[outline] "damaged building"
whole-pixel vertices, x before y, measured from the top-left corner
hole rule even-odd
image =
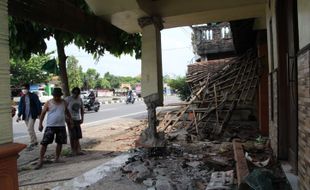
[[[193,31],[192,36],[192,44],[195,56],[197,55],[199,61],[203,61],[222,58],[233,56],[235,51],[233,41],[231,30],[229,22],[223,22],[219,23],[211,23],[207,24],[195,25],[191,26]]]
[[[85,0],[97,18],[104,20],[108,27],[116,27],[129,33],[139,32],[142,36],[142,62],[141,66],[142,86],[142,94],[148,110],[148,126],[136,145],[147,147],[150,152],[130,158],[122,170],[134,181],[144,184],[150,188],[165,189],[203,189],[230,188],[234,185],[241,189],[260,187],[278,189],[286,189],[289,181],[292,187],[298,182],[299,189],[306,190],[310,188],[310,153],[308,143],[310,132],[309,116],[310,92],[309,86],[310,50],[310,0],[197,0],[193,1],[179,0],[131,0],[125,1]],[[195,66],[189,66],[187,80],[192,90],[191,98],[176,110],[172,110],[162,115],[155,112],[156,108],[163,105],[163,92],[160,30],[169,28],[194,25],[195,50],[203,61],[213,61],[220,66],[211,72],[208,66],[199,63]],[[0,182],[8,189],[17,189],[18,185],[16,164],[17,154],[24,146],[13,142],[10,109],[9,85],[8,4],[15,1],[15,6],[23,6],[26,0],[0,0],[0,77],[2,90],[0,92],[0,117],[2,125],[0,127],[0,164]],[[48,6],[37,7],[29,6],[26,11],[13,15],[44,23],[48,16]],[[53,2],[64,10],[71,10],[72,6],[65,6],[65,0],[58,0]],[[67,31],[66,24],[60,26],[56,23],[49,23],[53,26]],[[74,17],[77,12],[70,12],[71,19],[79,23],[77,19],[85,17]],[[91,33],[98,34],[104,30],[93,27]],[[224,48],[218,48],[217,43],[211,43],[216,38]],[[82,32],[80,27],[74,27],[72,32]],[[36,17],[27,17],[32,10]],[[198,26],[204,23],[212,24],[204,26]],[[99,25],[97,21],[91,20]],[[223,23],[218,25],[212,23]]]

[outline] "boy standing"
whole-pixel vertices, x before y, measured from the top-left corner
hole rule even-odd
[[[71,121],[71,116],[67,108],[67,104],[61,97],[63,94],[61,89],[59,88],[54,88],[52,95],[53,95],[53,99],[50,100],[45,103],[42,113],[40,117],[39,129],[40,133],[43,129],[43,121],[46,113],[48,113],[47,118],[47,124],[46,128],[44,132],[43,138],[41,142],[40,159],[38,164],[35,169],[38,169],[42,167],[43,163],[44,156],[48,145],[49,144],[53,143],[54,139],[54,136],[56,136],[55,142],[57,143],[56,150],[56,155],[55,162],[59,162],[59,158],[62,148],[62,144],[66,144],[67,142],[67,137],[65,123],[65,119],[66,115]],[[68,127],[70,128],[70,122]]]
[[[71,92],[72,94],[71,96],[64,98],[67,103],[69,112],[70,112],[72,120],[71,121],[72,128],[69,129],[70,141],[71,148],[73,155],[80,155],[82,154],[79,139],[83,138],[82,137],[81,124],[83,123],[84,117],[84,106],[81,98],[80,97],[80,88],[77,87],[73,88]]]

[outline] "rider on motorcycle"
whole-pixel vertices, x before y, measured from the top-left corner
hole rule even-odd
[[[127,96],[127,101],[125,102],[130,103],[128,102],[133,103],[135,99],[135,95],[133,91],[131,90],[129,90]]]
[[[94,104],[96,96],[95,98],[95,94],[93,90],[91,90],[89,95],[88,96],[89,100],[90,98],[90,105],[92,106]]]

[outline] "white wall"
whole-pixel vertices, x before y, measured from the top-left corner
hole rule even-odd
[[[299,0],[297,1],[298,7],[298,18],[299,36],[299,48],[301,49],[310,43],[310,0]]]

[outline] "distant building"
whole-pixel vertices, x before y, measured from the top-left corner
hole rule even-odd
[[[192,43],[194,51],[194,54],[200,56],[200,61],[204,61],[214,59],[218,59],[222,58],[231,57],[235,52],[231,30],[229,22],[222,22],[220,23],[215,23],[199,25],[193,25],[192,28],[193,30]]]
[[[128,83],[121,83],[120,85],[120,89],[124,89],[131,90],[132,89],[130,84]]]
[[[142,87],[141,88],[141,83],[137,83],[135,87],[135,90],[138,97],[141,97]]]

